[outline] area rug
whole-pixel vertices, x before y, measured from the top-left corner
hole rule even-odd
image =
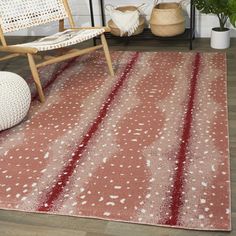
[[[109,76],[107,66],[102,52],[97,52],[70,61],[45,68],[41,73],[46,93],[46,103],[40,104],[36,98],[32,103],[28,116],[21,124],[1,133],[0,140],[0,208],[4,209],[75,216],[189,229],[227,231],[231,229],[229,156],[226,81],[226,57],[223,53],[139,52],[112,52],[112,59],[116,77]],[[35,90],[32,85],[32,93],[35,98]]]

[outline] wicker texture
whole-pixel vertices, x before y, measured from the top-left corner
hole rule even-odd
[[[23,44],[14,45],[14,46],[29,47],[35,48],[39,51],[46,51],[65,47],[79,43],[95,37],[105,32],[105,30],[103,29],[85,29],[77,31],[71,30],[67,30],[63,32],[60,32],[50,36],[45,37],[35,41]]]
[[[18,75],[10,72],[0,72],[0,131],[7,129],[19,123],[23,120],[26,115],[28,111],[30,106],[31,98],[30,90],[25,80]]]
[[[62,0],[0,0],[0,22],[2,29],[4,33],[11,32],[23,29],[30,27],[45,24],[54,21],[67,18],[68,16],[63,3]]]
[[[181,5],[178,3],[173,3],[169,2],[171,3],[160,3],[155,6],[152,11],[150,22],[151,30],[154,35],[164,37],[177,36],[175,35],[182,34],[185,30],[185,19]]]

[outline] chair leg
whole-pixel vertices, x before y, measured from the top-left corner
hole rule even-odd
[[[27,54],[28,58],[29,64],[33,78],[38,92],[39,98],[41,103],[45,102],[45,98],[42,87],[40,79],[37,68],[35,62],[34,58],[32,54]]]
[[[101,35],[101,40],[103,47],[104,51],[108,66],[109,70],[111,75],[114,76],[114,72],[113,70],[112,63],[110,55],[109,50],[106,39],[104,34]]]

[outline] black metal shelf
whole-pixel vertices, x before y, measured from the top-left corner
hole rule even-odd
[[[161,37],[153,35],[150,29],[149,28],[145,28],[143,32],[140,34],[132,36],[127,36],[121,37],[115,36],[110,33],[105,33],[107,39],[114,39],[119,41],[126,40],[151,40],[149,39],[153,40],[154,39],[163,41],[170,40],[182,40],[188,38],[186,37],[190,37],[190,29],[186,28],[184,33],[177,36],[171,37]]]
[[[193,41],[195,38],[195,8],[193,4],[193,0],[191,0],[190,5],[190,27],[186,29],[184,33],[180,35],[172,37],[158,37],[152,34],[150,29],[146,28],[147,29],[144,29],[143,33],[133,36],[125,37],[121,37],[115,36],[109,33],[106,33],[106,38],[115,40],[120,41],[145,40],[159,40],[163,41],[180,40],[188,40],[189,42],[189,49],[192,50],[193,45]],[[100,0],[101,17],[102,21],[102,25],[105,26],[106,18],[105,19],[104,6],[104,0]],[[92,0],[89,0],[90,7],[91,21],[92,26],[94,26],[95,25],[94,20],[93,5]],[[94,44],[96,44],[96,37],[94,40]]]

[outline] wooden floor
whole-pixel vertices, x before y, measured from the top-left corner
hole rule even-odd
[[[222,235],[236,236],[236,39],[232,40],[231,48],[226,51],[228,60],[228,93],[229,115],[230,144],[231,160],[231,181],[232,195],[232,215],[233,229],[230,233],[224,232],[210,232],[172,229],[168,228],[122,223],[72,217],[24,213],[20,212],[0,210],[0,236],[66,236],[132,236],[130,235],[139,236],[205,236],[224,236]],[[117,42],[110,42],[111,50],[154,51],[188,51],[188,46],[187,42],[174,42],[141,41],[137,42],[127,42],[120,44]],[[0,62],[0,71],[6,70],[14,72],[24,76],[29,76],[29,72],[26,60],[21,58],[6,62]],[[194,43],[194,50],[204,52],[213,50],[209,48],[209,40],[205,39],[197,39]],[[28,40],[30,38],[18,37],[16,38],[12,37],[8,40],[13,43]]]

